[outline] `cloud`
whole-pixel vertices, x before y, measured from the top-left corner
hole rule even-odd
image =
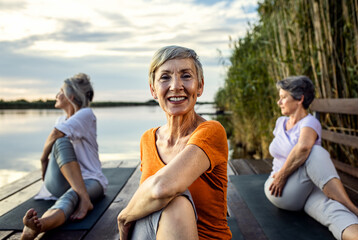
[[[106,0],[102,1],[66,0],[59,1],[31,0],[22,1],[2,0],[0,7],[0,86],[8,91],[1,90],[0,98],[14,98],[23,93],[22,98],[32,98],[29,92],[35,92],[35,87],[29,91],[13,88],[7,82],[20,82],[37,80],[42,83],[36,86],[37,97],[54,95],[64,79],[78,72],[87,72],[95,82],[96,96],[104,100],[125,100],[143,96],[148,97],[142,92],[147,91],[147,71],[152,54],[159,48],[166,45],[181,45],[195,49],[203,62],[206,79],[206,89],[202,100],[212,100],[219,83],[223,81],[219,50],[224,58],[230,55],[229,36],[236,38],[245,34],[248,22],[257,19],[256,9],[257,4],[256,0],[187,0],[183,1],[163,0],[134,0],[130,1]],[[118,87],[119,92],[114,91]]]

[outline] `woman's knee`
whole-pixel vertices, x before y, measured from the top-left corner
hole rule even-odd
[[[312,159],[317,159],[330,160],[330,155],[328,151],[321,146],[319,145],[313,145],[313,146],[307,160]]]
[[[176,221],[182,221],[182,219],[184,219],[193,218],[195,221],[195,212],[191,203],[186,196],[178,196],[170,202],[166,208],[164,210],[162,214],[162,219],[164,215],[164,218],[168,217]]]
[[[157,239],[162,239],[161,236],[167,236],[163,239],[171,239],[169,235],[177,236],[181,235],[185,239],[197,239],[198,234],[197,232],[196,217],[194,209],[192,204],[187,197],[183,196],[178,196],[169,203],[167,207],[163,211],[159,223],[157,235]]]
[[[61,137],[63,138],[58,138],[55,142],[52,150],[57,163],[60,168],[65,164],[73,161],[77,161],[76,155],[72,144],[68,137]]]

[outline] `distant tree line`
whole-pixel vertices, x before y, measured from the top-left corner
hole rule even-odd
[[[251,27],[244,37],[231,42],[232,53],[228,67],[224,86],[216,93],[215,102],[219,109],[232,112],[231,116],[220,116],[219,120],[223,122],[228,132],[235,157],[245,157],[270,158],[268,147],[273,137],[272,133],[276,120],[280,115],[276,102],[278,98],[275,82],[291,75],[307,75],[315,82],[317,98],[358,98],[358,0],[348,0],[333,1],[325,0],[262,0],[258,7],[259,21]],[[349,134],[358,135],[358,120],[355,116],[325,114],[321,120],[323,128],[339,131],[344,131]],[[333,156],[354,166],[358,166],[357,149],[324,143]]]
[[[28,101],[24,99],[22,99],[11,101],[5,101],[1,99],[0,100],[0,109],[52,109],[56,108],[54,106],[56,101],[54,100],[45,100]],[[149,101],[141,102],[129,102],[111,101],[93,102],[91,103],[91,107],[110,107],[133,106],[157,106],[159,105],[157,101],[153,100],[147,100]],[[213,104],[213,102],[197,102],[197,104]]]
[[[24,99],[22,99],[11,101],[5,101],[0,99],[0,109],[52,109],[56,108],[54,106],[56,101],[54,100],[45,100],[28,101]],[[91,107],[108,107],[129,106],[145,106],[158,105],[158,103],[154,100],[148,100],[150,101],[142,102],[117,102],[113,101],[93,102],[91,103]]]

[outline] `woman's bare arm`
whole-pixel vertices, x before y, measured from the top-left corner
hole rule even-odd
[[[44,179],[45,174],[47,167],[49,159],[48,159],[50,152],[51,154],[52,147],[55,142],[57,139],[62,137],[66,135],[65,134],[55,128],[54,128],[49,135],[44,145],[43,154],[42,152],[41,161],[42,175],[42,179]]]
[[[301,130],[298,142],[293,148],[288,156],[286,161],[282,168],[278,172],[273,175],[274,180],[270,186],[269,190],[270,190],[272,195],[281,196],[284,187],[289,176],[295,171],[306,161],[317,138],[317,133],[312,128],[308,127],[301,128]]]
[[[165,207],[170,201],[183,192],[202,174],[210,167],[210,162],[204,151],[195,145],[189,145],[164,167],[155,174],[144,181],[139,187],[127,206],[118,216],[118,225],[121,237],[125,240],[125,235],[128,229],[128,223],[132,222],[148,215]]]

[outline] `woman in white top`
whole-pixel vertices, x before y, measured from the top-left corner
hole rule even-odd
[[[278,104],[281,109],[282,114],[286,116],[278,118],[274,132],[274,138],[269,148],[270,154],[274,157],[273,164],[273,170],[265,185],[265,193],[268,199],[276,206],[283,209],[294,211],[303,210],[323,225],[328,227],[336,239],[358,239],[358,209],[349,198],[343,186],[327,151],[321,147],[321,126],[318,120],[308,113],[307,110],[314,97],[314,87],[311,80],[307,77],[303,76],[296,76],[287,78],[278,82],[279,96]]]
[[[108,182],[102,172],[98,154],[97,136],[96,129],[96,118],[89,106],[90,102],[92,101],[94,92],[89,77],[85,74],[78,74],[70,78],[65,80],[63,86],[60,91],[56,96],[56,100],[55,107],[64,110],[66,115],[58,119],[53,130],[51,132],[46,141],[41,159],[42,171],[42,177],[44,181],[45,192],[48,191],[52,197],[58,198],[55,204],[49,209],[39,218],[35,209],[28,210],[23,219],[24,227],[21,239],[34,239],[39,233],[47,231],[62,225],[67,219],[76,220],[83,219],[93,207],[92,203],[102,197],[107,186]]]

